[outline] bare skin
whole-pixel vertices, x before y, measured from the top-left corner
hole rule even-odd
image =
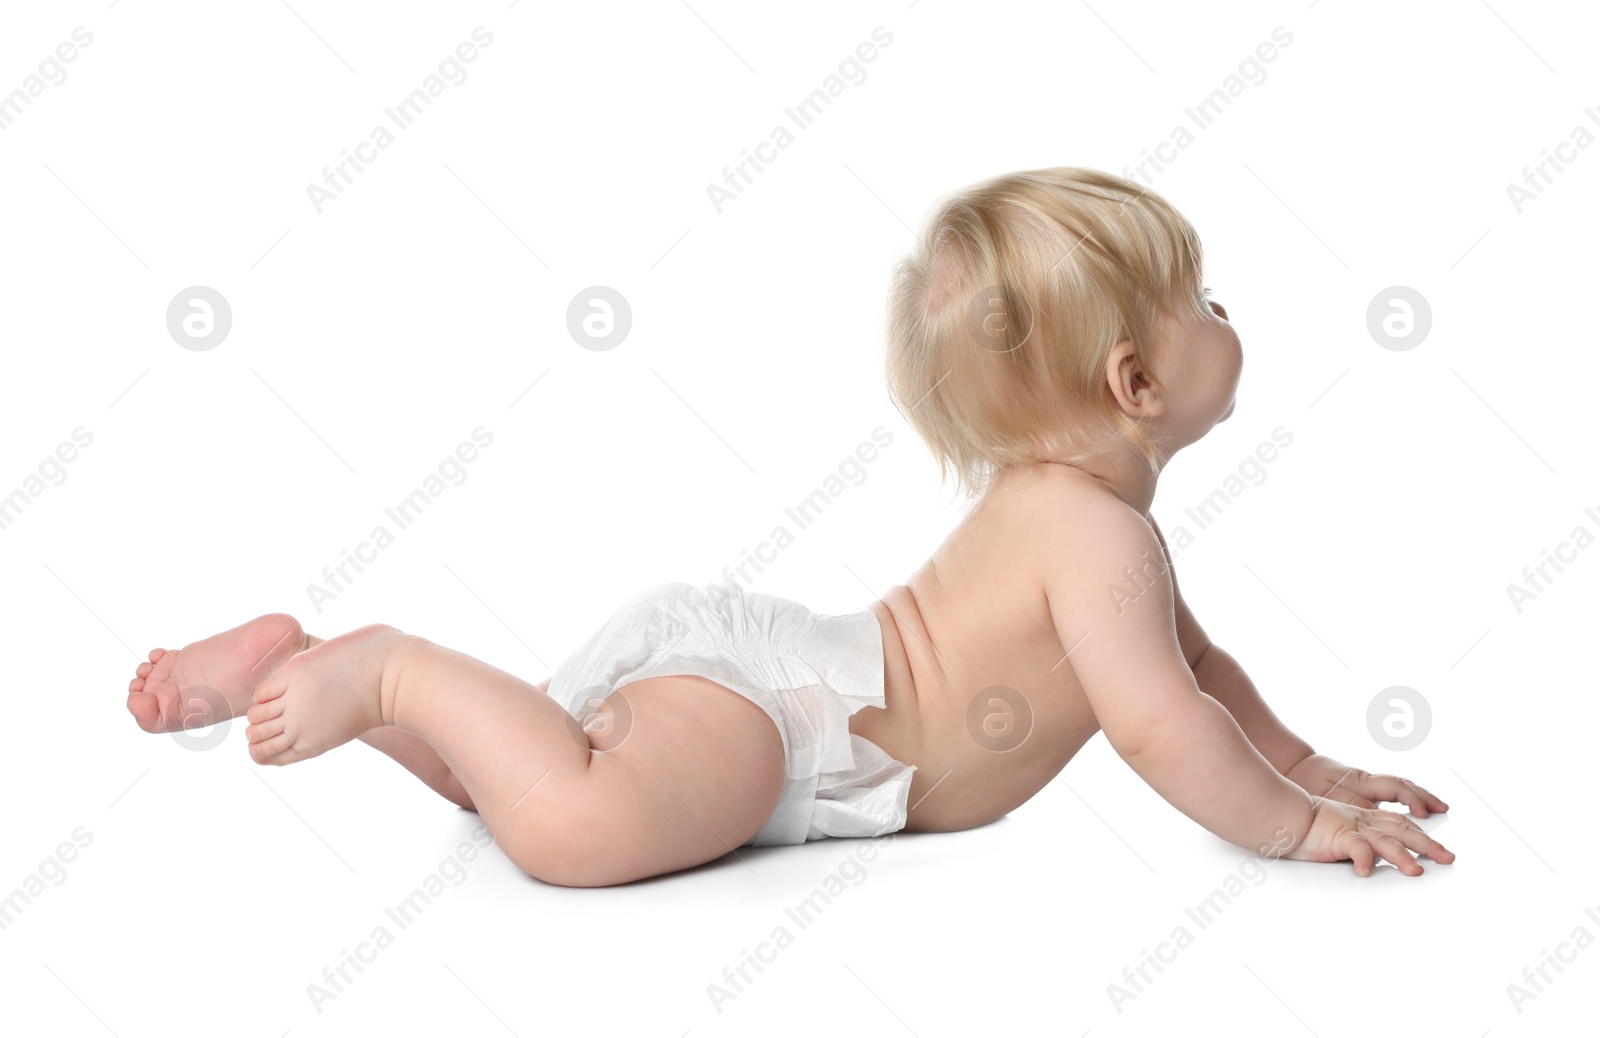
[[[380,624],[324,641],[305,634],[305,647],[260,683],[251,682],[257,624],[277,622],[265,617],[177,651],[154,650],[130,684],[129,711],[154,715],[143,696],[153,696],[166,716],[177,717],[182,684],[170,675],[205,674],[236,712],[243,707],[252,760],[275,766],[303,761],[358,737],[388,754],[448,799],[479,812],[507,856],[536,879],[567,886],[612,885],[699,865],[735,851],[757,833],[778,803],[783,783],[782,739],[766,714],[745,698],[699,676],[670,676],[635,682],[618,690],[586,730],[538,687],[472,658]],[[626,696],[629,732],[607,724],[607,715]],[[179,730],[177,722],[149,730]]]
[[[145,731],[164,733],[212,724],[247,713],[255,687],[292,656],[323,641],[305,632],[297,620],[288,614],[269,614],[175,651],[157,648],[150,653],[148,662],[140,664],[129,686],[128,709]],[[470,810],[473,805],[464,789],[425,739],[392,727],[376,728],[361,735],[361,739],[391,756],[447,799]]]
[[[213,723],[241,714],[249,707],[249,697],[255,686],[306,645],[300,623],[287,614],[269,614],[174,652],[156,648],[149,655],[149,662],[140,664],[130,685],[127,707],[141,728],[150,732],[170,732]]]
[[[1399,801],[1417,818],[1447,810],[1447,804],[1408,780],[1361,771],[1320,755],[1276,718],[1235,659],[1209,639],[1178,591],[1171,554],[1149,510],[1157,477],[1129,445],[1114,445],[1097,463],[1080,467],[1045,461],[1006,470],[921,569],[869,606],[881,623],[885,655],[885,707],[855,713],[850,729],[916,769],[909,797],[909,831],[949,831],[992,822],[1038,793],[1097,731],[1159,794],[1213,833],[1251,851],[1309,861],[1348,860],[1364,876],[1383,858],[1408,875],[1422,874],[1416,854],[1449,863],[1455,856],[1404,816],[1376,806]],[[759,830],[777,803],[784,772],[781,741],[769,718],[749,700],[702,677],[658,677],[615,690],[586,731],[540,687],[423,639],[377,624],[322,642],[279,613],[172,652],[155,650],[130,684],[128,708],[146,731],[176,731],[201,685],[214,720],[246,713],[251,757],[262,764],[293,764],[359,738],[397,760],[448,800],[481,813],[502,849],[530,876],[575,887],[620,883],[690,867],[735,851]],[[1242,360],[1237,336],[1218,305],[1212,319],[1170,318],[1146,367],[1127,342],[1106,361],[1106,383],[1124,411],[1153,433],[1165,461],[1230,415]]]
[[[1351,768],[1318,754],[1277,719],[1234,658],[1209,640],[1178,591],[1171,552],[1149,512],[1157,477],[1130,446],[1119,446],[1089,467],[1042,462],[1005,471],[921,569],[873,606],[885,629],[887,710],[857,713],[851,729],[918,767],[911,791],[907,830],[938,831],[983,825],[1033,797],[1098,730],[1156,790],[1208,829],[1248,849],[1306,860],[1351,860],[1362,876],[1382,857],[1410,876],[1422,873],[1415,852],[1449,863],[1455,856],[1399,814],[1375,810],[1380,802],[1402,802],[1417,818],[1447,810],[1446,803],[1410,781]],[[1170,457],[1230,415],[1243,355],[1223,308],[1214,304],[1212,321],[1170,318],[1147,371],[1140,368],[1131,343],[1120,344],[1106,363],[1107,383],[1127,414],[1146,423]],[[1017,730],[1010,739],[975,739],[966,720],[974,698],[983,701],[980,713]],[[1210,794],[1223,774],[1241,795],[1225,800]],[[1020,696],[1030,718],[993,690],[998,686]],[[1127,592],[1120,609],[1106,593],[1112,584]]]

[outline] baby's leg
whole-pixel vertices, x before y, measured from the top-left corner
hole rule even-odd
[[[288,614],[268,614],[178,650],[154,649],[129,684],[128,708],[142,728],[155,732],[169,732],[217,723],[246,713],[255,687],[294,655],[322,643],[321,639],[304,631],[296,619]],[[390,756],[451,802],[472,810],[473,803],[447,766],[423,738],[390,726],[362,734],[361,740]]]
[[[475,810],[474,803],[451,769],[425,739],[392,726],[373,729],[361,735],[360,740],[392,758],[447,800],[465,809]]]
[[[468,810],[476,810],[472,800],[448,766],[429,743],[421,737],[393,726],[385,726],[365,732],[359,737],[361,741],[391,757],[444,798]],[[306,649],[321,644],[324,640],[314,635],[306,634]]]
[[[690,867],[733,852],[759,831],[777,804],[784,778],[782,744],[777,729],[759,707],[729,689],[697,676],[663,677],[633,683],[612,695],[588,734],[553,700],[528,683],[464,654],[385,628],[364,628],[298,656],[258,688],[250,711],[252,755],[266,763],[288,763],[314,756],[374,728],[391,724],[426,740],[449,767],[508,856],[528,873],[547,882],[575,886],[611,885]]]

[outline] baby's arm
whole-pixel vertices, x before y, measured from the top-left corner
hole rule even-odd
[[[1174,630],[1174,586],[1160,560],[1163,548],[1148,523],[1119,501],[1098,500],[1075,507],[1073,534],[1055,536],[1046,548],[1046,594],[1052,619],[1096,718],[1114,750],[1167,801],[1220,838],[1251,851],[1281,853],[1307,836],[1315,813],[1311,795],[1284,777],[1252,744],[1229,711],[1199,687]],[[1143,573],[1143,591],[1129,600],[1127,568]]]
[[[1402,816],[1313,796],[1277,771],[1249,741],[1229,711],[1199,687],[1181,647],[1174,623],[1174,587],[1167,568],[1156,564],[1161,557],[1161,545],[1150,525],[1120,501],[1104,499],[1077,503],[1073,534],[1050,533],[1045,550],[1045,593],[1052,620],[1096,718],[1115,751],[1168,802],[1219,837],[1258,854],[1324,862],[1350,859],[1360,875],[1370,875],[1377,858],[1389,860],[1409,876],[1423,873],[1412,853],[1425,853],[1437,861],[1453,861],[1453,854]],[[1145,574],[1132,598],[1125,583],[1135,571]]]
[[[1184,600],[1170,550],[1159,527],[1147,513],[1144,518],[1148,521],[1160,544],[1173,585],[1175,627],[1181,648],[1200,689],[1223,705],[1233,717],[1252,744],[1281,775],[1313,754],[1313,748],[1280,721],[1260,695],[1253,683],[1234,657],[1210,640]]]
[[[1315,752],[1312,746],[1294,733],[1276,717],[1236,658],[1210,641],[1185,602],[1177,578],[1170,549],[1153,517],[1145,515],[1161,545],[1173,584],[1175,626],[1182,650],[1200,689],[1225,706],[1252,744],[1278,771],[1315,796],[1329,798],[1371,809],[1381,802],[1403,802],[1418,817],[1448,810],[1448,805],[1427,790],[1406,779],[1392,775],[1367,773]]]

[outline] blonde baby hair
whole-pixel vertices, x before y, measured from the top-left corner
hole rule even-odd
[[[1141,363],[1148,363],[1159,315],[1188,307],[1205,312],[1201,243],[1189,222],[1163,198],[1124,178],[1088,168],[1058,167],[995,175],[943,198],[927,221],[916,249],[895,265],[889,294],[886,366],[890,398],[940,462],[941,486],[953,471],[958,489],[970,497],[980,495],[1003,468],[1045,459],[1079,464],[1105,451],[1117,437],[1134,447],[1155,470],[1158,450],[1144,426],[1121,411],[1106,382],[1105,361],[1116,344],[1131,339]]]

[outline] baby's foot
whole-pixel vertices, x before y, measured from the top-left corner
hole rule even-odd
[[[254,687],[305,646],[305,635],[297,619],[286,614],[267,614],[235,628],[176,650],[154,649],[147,662],[140,664],[128,688],[127,708],[141,728],[149,732],[171,732],[210,725],[244,713],[249,708]]]
[[[256,688],[247,716],[251,725],[245,730],[253,760],[266,764],[287,764],[315,757],[384,724],[380,697],[385,666],[395,645],[406,635],[387,625],[371,625],[328,640],[296,655]]]

